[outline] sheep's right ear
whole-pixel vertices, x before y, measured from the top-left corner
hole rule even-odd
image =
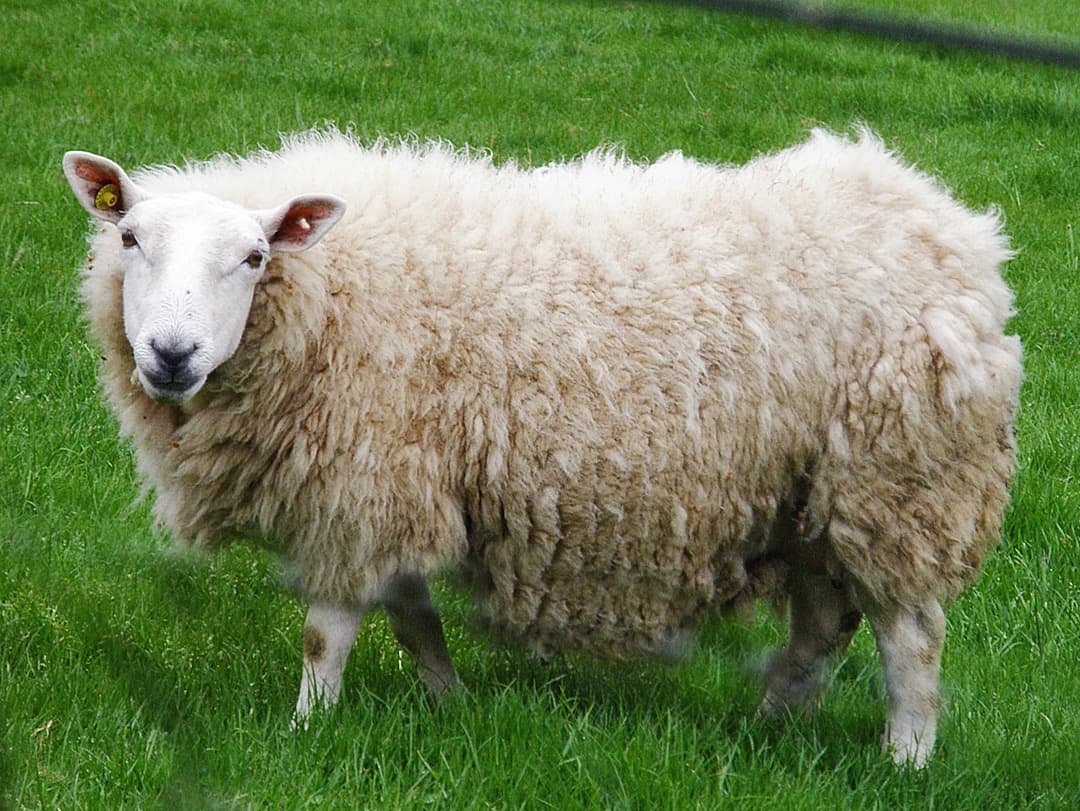
[[[65,154],[63,160],[63,171],[78,201],[91,215],[114,223],[118,222],[127,210],[146,197],[145,193],[131,180],[121,167],[109,159],[88,152],[70,151]]]

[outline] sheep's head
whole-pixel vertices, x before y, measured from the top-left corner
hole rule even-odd
[[[115,162],[86,152],[68,152],[63,159],[64,172],[79,202],[91,215],[114,225],[124,267],[123,316],[125,332],[132,349],[139,382],[149,396],[163,402],[184,403],[197,393],[213,370],[232,356],[239,344],[252,302],[254,290],[272,253],[305,251],[317,242],[344,214],[344,201],[330,195],[306,195],[291,199],[275,209],[251,210],[200,192],[154,195],[135,184]]]

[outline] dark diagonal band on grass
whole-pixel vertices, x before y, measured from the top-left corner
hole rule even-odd
[[[788,2],[781,0],[659,0],[671,4],[698,6],[729,12],[766,17],[828,30],[854,33],[899,41],[974,51],[1016,59],[1046,63],[1080,70],[1080,44],[1057,44],[1019,36],[986,32],[970,27],[905,18],[890,17],[857,9],[842,9],[816,4]]]

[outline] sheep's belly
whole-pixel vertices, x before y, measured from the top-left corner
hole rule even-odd
[[[489,554],[484,580],[476,582],[479,621],[485,630],[500,639],[510,641],[543,655],[575,651],[606,659],[646,656],[678,657],[685,651],[689,638],[712,606],[728,603],[748,587],[746,572],[740,560],[721,565],[715,561],[697,561],[680,555],[676,559],[620,564],[614,562],[602,572],[558,562],[536,572],[508,561],[506,566],[496,565],[498,556]]]

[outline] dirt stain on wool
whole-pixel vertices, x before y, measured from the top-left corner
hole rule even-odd
[[[326,640],[322,633],[316,628],[309,626],[305,626],[303,630],[303,652],[306,659],[312,662],[316,662],[321,660],[326,650]]]

